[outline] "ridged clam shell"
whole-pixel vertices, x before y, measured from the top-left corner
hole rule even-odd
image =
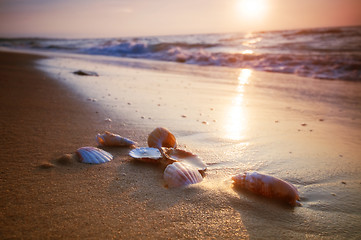
[[[168,165],[164,171],[164,180],[166,184],[169,188],[186,186],[191,184],[195,184],[201,182],[203,179],[202,175],[201,175],[197,169],[190,166],[184,163],[179,162],[175,162],[173,163]]]
[[[172,148],[176,148],[177,146],[177,142],[175,137],[170,131],[165,128],[161,127],[158,127],[151,132],[148,137],[148,146],[151,147],[158,148],[158,149],[162,147]]]
[[[124,137],[120,137],[122,136],[106,131],[102,134],[97,134],[96,137],[96,142],[101,146],[106,146],[113,147],[117,146],[122,147],[131,147],[137,145],[137,142],[135,142],[131,140]]]
[[[161,154],[157,148],[143,147],[139,148],[137,148],[130,151],[129,154],[132,157],[141,161],[148,162],[160,162],[158,161],[162,158]]]
[[[300,198],[297,189],[290,183],[278,178],[256,172],[246,172],[246,173],[235,175],[232,179],[235,185],[243,189],[245,189],[254,193],[260,195],[270,198],[276,199],[287,203],[293,206],[296,206],[297,202]]]
[[[190,152],[184,150],[171,148],[164,148],[167,155],[173,159],[180,162],[185,163],[201,171],[205,171],[207,168],[207,166],[205,162],[198,156]]]
[[[113,156],[109,153],[101,149],[94,147],[80,147],[82,148],[77,149],[76,153],[79,158],[79,161],[83,163],[96,164],[98,164],[108,162],[112,160],[113,158]]]

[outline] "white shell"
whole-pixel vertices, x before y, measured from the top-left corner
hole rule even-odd
[[[113,156],[109,153],[101,149],[94,147],[82,147],[78,149],[77,148],[76,154],[78,155],[80,162],[85,163],[94,164],[98,164],[108,162],[112,160],[113,158]]]
[[[137,148],[130,151],[129,154],[132,157],[139,160],[147,162],[157,162],[162,158],[161,154],[158,149],[154,148],[144,147],[140,147],[142,148]]]
[[[131,140],[120,136],[120,135],[106,131],[102,134],[97,134],[96,137],[96,142],[101,146],[109,146],[129,147],[137,145],[137,143]]]
[[[201,175],[197,169],[190,166],[184,163],[179,162],[175,162],[173,163],[168,165],[165,170],[164,173],[164,179],[166,184],[169,188],[186,186],[192,184],[198,183],[202,181],[203,179],[202,175]]]
[[[198,156],[190,152],[184,150],[178,149],[169,148],[167,149],[164,148],[167,155],[173,159],[180,162],[185,163],[201,171],[205,171],[207,168],[207,166],[205,162]]]

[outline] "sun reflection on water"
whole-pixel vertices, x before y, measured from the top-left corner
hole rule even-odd
[[[238,78],[238,84],[236,90],[236,95],[233,99],[230,107],[228,112],[225,127],[226,137],[232,140],[240,140],[245,138],[245,132],[247,125],[247,116],[246,116],[244,100],[245,86],[249,83],[249,79],[252,74],[252,70],[248,69],[241,69]]]
[[[254,51],[249,49],[242,51],[242,54],[247,55],[255,54],[254,53]]]

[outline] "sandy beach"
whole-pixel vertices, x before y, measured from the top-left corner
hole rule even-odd
[[[95,108],[88,107],[84,99],[69,91],[63,86],[42,73],[32,68],[32,61],[39,58],[30,55],[1,53],[1,130],[2,134],[1,175],[1,238],[30,239],[67,239],[71,238],[80,239],[152,239],[182,238],[247,237],[246,230],[242,225],[240,216],[225,200],[209,198],[197,205],[191,200],[201,189],[194,188],[170,191],[162,187],[162,172],[155,167],[144,164],[134,163],[127,155],[128,149],[112,150],[115,160],[108,164],[94,166],[73,162],[60,165],[55,159],[66,153],[71,153],[81,146],[95,146],[94,138],[96,133],[104,131],[109,126],[103,121],[107,116]],[[147,133],[137,129],[129,129],[120,122],[111,124],[119,132],[143,144]],[[52,162],[54,167],[42,169],[42,164]],[[228,231],[217,231],[221,226]]]
[[[361,141],[361,85],[357,82],[317,80],[284,74],[266,73],[235,69],[220,71],[213,67],[185,66],[175,63],[166,64],[158,62],[134,60],[115,60],[111,58],[78,59],[73,57],[51,57],[16,53],[0,52],[0,63],[1,167],[0,239],[280,239],[358,239],[361,225],[361,177],[360,147]],[[207,175],[202,183],[179,189],[164,188],[162,169],[154,165],[137,162],[128,156],[129,148],[104,148],[114,155],[114,160],[107,164],[90,165],[72,161],[60,161],[58,157],[84,146],[96,146],[94,138],[97,133],[108,130],[137,141],[140,146],[145,146],[148,132],[162,125],[174,133],[181,147],[198,154],[208,165]],[[231,176],[244,171],[258,171],[277,176],[290,182],[300,190],[302,207],[291,208],[239,191],[232,186]],[[72,72],[80,69],[98,72],[99,77],[76,76]]]

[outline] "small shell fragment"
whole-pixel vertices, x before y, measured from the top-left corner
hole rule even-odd
[[[112,160],[113,158],[113,156],[109,153],[101,149],[94,147],[82,147],[78,149],[77,149],[76,153],[78,157],[80,162],[85,163],[94,164],[98,164],[108,162]]]
[[[96,137],[96,141],[100,146],[119,147],[132,147],[136,145],[138,143],[124,137],[120,137],[122,136],[106,131],[102,134],[97,134]]]
[[[179,187],[183,187],[191,184],[195,184],[200,182],[204,179],[197,169],[192,167],[187,164],[179,162],[175,162],[169,165],[168,165],[164,171],[164,180],[166,184],[169,188]]]
[[[207,168],[207,166],[205,162],[198,156],[190,152],[184,150],[171,148],[162,148],[165,149],[165,153],[171,158],[175,160],[180,162],[185,163],[199,170],[200,171],[205,171]]]
[[[130,151],[129,154],[132,157],[141,161],[146,162],[158,163],[161,158],[162,158],[161,154],[157,148],[140,147],[142,148],[137,148]]]

